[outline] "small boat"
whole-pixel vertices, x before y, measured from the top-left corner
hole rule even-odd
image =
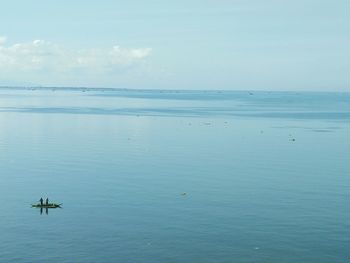
[[[61,205],[63,204],[48,203],[50,204],[32,204],[32,207],[35,208],[61,208]]]

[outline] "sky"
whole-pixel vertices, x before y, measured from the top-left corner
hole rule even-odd
[[[87,1],[77,0],[44,1],[32,0],[0,0],[0,86],[68,86],[163,89],[216,89],[239,90],[305,90],[350,91],[350,1],[342,0],[209,0],[179,0],[175,1],[157,0],[130,0],[126,1],[112,0]]]

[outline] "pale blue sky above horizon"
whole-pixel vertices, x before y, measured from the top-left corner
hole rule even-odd
[[[283,90],[337,90],[350,91],[350,28],[350,1],[302,0],[285,1],[269,0],[235,0],[201,1],[197,0],[161,1],[157,0],[139,1],[118,1],[114,0],[86,1],[79,0],[67,1],[1,0],[0,23],[0,85],[84,86],[89,87],[180,89]]]

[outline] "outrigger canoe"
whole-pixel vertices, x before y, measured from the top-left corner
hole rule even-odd
[[[32,207],[37,208],[61,208],[61,205],[63,204],[48,203],[50,204],[32,204]]]

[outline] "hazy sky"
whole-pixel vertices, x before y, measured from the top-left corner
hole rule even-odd
[[[0,0],[0,85],[84,86],[128,88],[196,89],[281,90],[350,90],[350,0],[247,0],[179,0],[175,1],[157,0],[122,1],[114,0],[85,1],[79,0],[42,1],[34,0]]]

